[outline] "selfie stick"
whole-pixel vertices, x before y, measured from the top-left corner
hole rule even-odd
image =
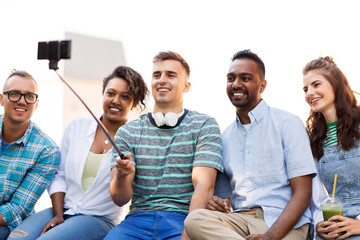
[[[121,159],[126,159],[124,155],[121,152],[113,140],[109,133],[106,129],[102,122],[96,117],[85,103],[81,98],[72,88],[59,74],[57,71],[57,70],[54,69],[55,72],[62,81],[76,96],[82,103],[92,116],[96,121],[100,128],[104,133],[109,140],[112,145],[119,155]]]
[[[106,129],[102,122],[96,117],[85,103],[81,98],[72,88],[59,74],[57,71],[57,70],[54,69],[55,72],[62,81],[76,96],[82,103],[92,116],[96,121],[100,128],[104,133],[114,148],[118,153],[121,159],[126,159],[125,156],[124,156],[116,145],[109,133]]]
[[[100,120],[96,117],[85,103],[81,98],[71,87],[59,74],[57,71],[58,69],[58,63],[60,59],[70,59],[71,51],[71,40],[65,40],[61,41],[38,42],[38,55],[37,57],[39,60],[44,59],[49,59],[49,68],[55,71],[58,76],[62,81],[76,96],[82,103],[96,121],[98,125],[110,142],[113,147],[119,155],[121,159],[125,160],[125,157],[118,148],[107,130]]]

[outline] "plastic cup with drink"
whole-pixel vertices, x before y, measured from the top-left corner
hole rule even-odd
[[[338,215],[343,215],[343,204],[339,199],[335,198],[336,182],[337,178],[337,174],[335,174],[334,181],[332,196],[330,199],[330,197],[325,200],[321,205],[322,210],[324,219],[324,221],[326,221],[333,216]],[[344,233],[338,233],[338,236],[340,236]]]
[[[336,215],[343,215],[343,205],[340,200],[339,200],[335,198],[329,198],[322,204],[321,205],[322,211],[323,213],[324,221],[328,221],[329,218]]]

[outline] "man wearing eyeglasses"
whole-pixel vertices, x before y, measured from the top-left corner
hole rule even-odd
[[[6,239],[12,229],[22,222],[29,214],[33,209],[35,204],[54,176],[59,160],[59,150],[56,144],[34,123],[30,119],[38,104],[38,94],[37,84],[31,75],[24,71],[13,71],[4,83],[3,94],[0,94],[0,100],[1,104],[4,108],[4,114],[0,116],[0,220],[0,240]]]

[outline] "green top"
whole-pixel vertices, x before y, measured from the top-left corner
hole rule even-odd
[[[336,119],[336,121],[328,123],[326,123],[327,125],[327,134],[326,138],[324,142],[324,148],[328,146],[336,145],[337,143],[337,131],[336,127],[338,122]]]

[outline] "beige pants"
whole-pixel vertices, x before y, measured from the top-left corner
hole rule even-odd
[[[243,239],[247,236],[253,234],[260,234],[264,233],[269,229],[264,220],[263,211],[260,207],[239,212],[227,213],[203,209],[198,209],[191,212],[187,217],[185,221],[185,229],[192,240],[217,240],[224,239],[228,240],[237,239]],[[288,240],[307,240],[309,224],[306,224],[301,227],[290,231],[283,239]]]

